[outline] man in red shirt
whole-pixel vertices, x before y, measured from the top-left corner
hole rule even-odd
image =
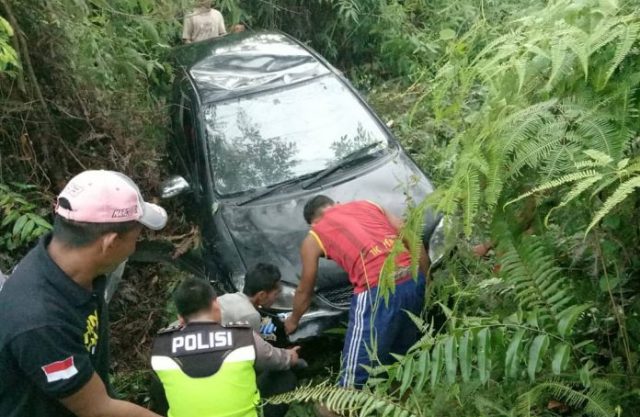
[[[361,388],[369,376],[362,365],[371,365],[373,358],[384,364],[393,361],[390,353],[405,354],[408,349],[419,337],[418,330],[404,310],[419,314],[422,309],[426,282],[425,273],[428,268],[428,257],[424,250],[420,260],[421,271],[415,281],[410,272],[411,258],[408,250],[401,253],[396,257],[395,290],[390,296],[388,306],[377,297],[378,283],[383,265],[393,246],[402,225],[401,220],[392,215],[376,204],[368,201],[356,201],[344,204],[337,204],[327,196],[319,195],[310,200],[304,207],[304,216],[311,229],[301,246],[302,276],[294,298],[292,314],[285,320],[285,330],[289,334],[297,329],[300,318],[310,305],[314,290],[319,258],[325,257],[333,260],[347,272],[355,291],[351,303],[347,333],[345,340],[339,385],[346,387]]]

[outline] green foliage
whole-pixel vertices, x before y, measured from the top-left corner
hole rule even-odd
[[[460,68],[455,76],[446,65],[440,72],[443,97],[466,101],[481,92],[483,99],[478,110],[470,110],[459,133],[451,143],[450,153],[456,155],[456,166],[449,186],[439,203],[440,210],[452,214],[463,213],[465,234],[470,235],[482,203],[493,209],[497,201],[505,197],[505,189],[512,191],[508,184],[519,183],[532,173],[538,172],[545,180],[570,174],[575,163],[583,160],[582,151],[590,149],[605,153],[617,161],[621,159],[632,137],[628,132],[635,121],[635,112],[617,113],[609,111],[612,105],[627,108],[636,98],[630,93],[637,84],[636,76],[627,76],[634,71],[632,49],[626,45],[636,43],[640,21],[634,14],[621,15],[619,10],[605,10],[589,2],[558,1],[537,12],[515,21],[513,32],[497,38]],[[437,101],[434,105],[436,113],[449,114]],[[618,76],[614,85],[610,83],[614,74]],[[459,82],[450,82],[453,76]]]
[[[535,194],[557,188],[566,184],[574,183],[572,189],[565,195],[560,203],[550,211],[546,218],[551,214],[552,210],[563,207],[575,200],[590,188],[594,189],[592,197],[609,189],[613,190],[596,213],[586,229],[586,234],[618,205],[624,201],[636,188],[640,187],[640,176],[636,174],[640,171],[640,163],[638,159],[631,161],[627,158],[616,160],[607,154],[597,150],[587,150],[583,152],[588,156],[588,160],[576,163],[576,169],[590,168],[563,176],[540,185],[512,200],[507,205]],[[613,189],[614,185],[618,186]]]
[[[419,237],[426,207],[446,214],[448,246],[459,249],[431,279],[426,314],[411,319],[424,331],[422,339],[394,364],[371,366],[370,384],[362,391],[341,390],[326,383],[279,396],[274,401],[319,401],[341,414],[409,417],[550,416],[565,412],[577,416],[633,416],[639,399],[640,293],[638,194],[640,163],[639,131],[640,19],[634,3],[611,0],[433,0],[277,0],[273,1],[221,0],[216,2],[229,24],[241,22],[254,29],[282,29],[314,47],[369,92],[369,96],[414,158],[438,186],[438,191],[426,202],[413,202],[402,233],[416,261],[421,244]],[[11,0],[17,25],[0,20],[1,162],[3,181],[34,182],[47,191],[58,188],[61,178],[86,167],[111,167],[130,172],[151,186],[158,181],[158,145],[165,138],[164,99],[172,79],[166,53],[179,42],[181,20],[191,2],[132,0],[76,0],[36,1],[32,8]],[[45,230],[46,199],[28,188],[1,187],[0,256],[12,255]],[[383,298],[393,295],[394,256],[404,249],[399,239],[384,267],[380,283]],[[493,248],[481,258],[469,248],[478,242]],[[141,377],[121,381],[142,391]],[[27,46],[10,53],[21,33]],[[375,359],[375,340],[369,348]]]
[[[13,75],[13,73],[9,68],[13,66],[19,68],[18,58],[16,52],[10,44],[10,39],[14,34],[13,29],[10,25],[4,18],[0,16],[0,73],[8,73],[9,75]]]
[[[36,190],[35,187],[23,184],[12,184],[12,188],[5,184],[0,183],[0,251],[9,254],[26,245],[27,245],[47,231],[51,229],[51,225],[45,220],[38,209],[38,200],[43,199]]]
[[[269,399],[269,403],[279,404],[284,403],[290,403],[294,401],[301,402],[319,402],[332,412],[347,416],[359,416],[363,417],[371,415],[374,413],[383,417],[418,417],[411,409],[389,397],[382,396],[367,390],[347,390],[334,386],[327,382],[316,385],[307,385],[290,392],[274,396]]]
[[[395,259],[409,247],[409,252],[412,260],[411,269],[411,274],[413,278],[418,277],[420,256],[423,250],[422,232],[424,225],[425,213],[427,209],[427,201],[425,200],[414,206],[414,201],[407,201],[408,208],[405,214],[404,225],[398,237],[394,242],[390,252],[385,261],[380,272],[379,283],[379,293],[386,303],[388,303],[388,298],[395,290],[395,284],[396,270]]]
[[[395,73],[408,73],[411,83],[396,81],[372,89],[373,104],[394,123],[394,130],[424,169],[435,177],[440,189],[430,198],[431,207],[447,214],[448,238],[460,249],[447,262],[446,269],[435,273],[427,299],[430,303],[427,316],[413,318],[423,331],[424,338],[394,364],[373,366],[367,391],[379,398],[392,398],[419,416],[534,416],[563,414],[587,416],[632,416],[638,399],[638,338],[633,334],[640,329],[640,266],[634,249],[640,246],[637,218],[638,150],[639,17],[632,4],[593,0],[581,1],[559,0],[542,3],[484,2],[473,18],[463,12],[477,6],[460,0],[442,8],[435,25],[419,28],[419,41],[426,50],[436,45],[440,56],[410,56],[411,65]],[[477,258],[465,246],[479,241],[493,248],[484,258]],[[359,8],[341,9],[358,26],[368,19]],[[412,26],[405,7],[393,16]],[[389,267],[380,284],[391,288]],[[352,392],[345,391],[338,396],[348,403]],[[360,80],[369,85],[373,78],[364,75]],[[286,401],[296,401],[304,397],[292,395]]]
[[[619,415],[615,408],[611,406],[605,392],[612,387],[608,383],[594,381],[592,387],[586,389],[582,389],[557,381],[552,381],[541,383],[526,393],[520,396],[518,402],[516,416],[531,417],[535,415],[531,410],[532,406],[540,401],[545,394],[561,400],[568,406],[574,408],[583,409],[585,415],[593,417],[610,417]]]

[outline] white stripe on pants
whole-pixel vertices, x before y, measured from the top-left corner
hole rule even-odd
[[[344,361],[345,365],[343,370],[344,374],[342,380],[344,381],[342,385],[345,387],[350,387],[354,385],[356,371],[358,364],[357,360],[359,355],[360,346],[364,329],[364,314],[366,309],[366,305],[368,290],[356,295],[356,308],[354,314],[354,324],[353,329],[349,343],[349,347],[347,356]]]

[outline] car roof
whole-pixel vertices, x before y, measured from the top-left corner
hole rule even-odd
[[[325,61],[300,43],[285,34],[277,32],[242,32],[191,44],[176,48],[173,54],[176,65],[183,68],[190,76],[202,103],[208,103],[223,100],[291,84],[325,75],[334,71]]]

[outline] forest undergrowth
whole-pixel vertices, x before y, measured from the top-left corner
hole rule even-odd
[[[437,327],[429,314],[414,318],[425,336],[395,365],[372,367],[370,383],[362,392],[338,390],[331,381],[307,385],[276,400],[298,404],[320,401],[343,415],[392,417],[495,416],[635,416],[640,405],[640,229],[638,220],[640,175],[639,123],[640,23],[639,1],[593,0],[278,0],[266,1],[218,0],[229,24],[241,22],[251,29],[281,29],[308,43],[343,71],[365,95],[438,188],[426,204],[446,215],[449,256],[444,267],[435,273],[427,298],[428,312],[446,317]],[[50,225],[52,198],[70,175],[87,167],[120,169],[135,178],[152,195],[166,172],[164,145],[169,130],[165,100],[173,75],[166,56],[179,40],[180,21],[189,2],[137,0],[41,0],[31,8],[16,0],[0,0],[0,262],[0,269],[7,270]],[[135,372],[132,364],[143,364],[150,335],[171,313],[163,310],[168,290],[180,274],[167,267],[132,266],[114,304],[114,370],[118,387],[138,402],[146,402],[145,373]],[[197,242],[177,203],[170,211],[175,214],[167,231],[150,238],[178,242]],[[418,209],[407,216],[409,227],[418,227]],[[292,415],[308,415],[309,406],[295,405]]]

